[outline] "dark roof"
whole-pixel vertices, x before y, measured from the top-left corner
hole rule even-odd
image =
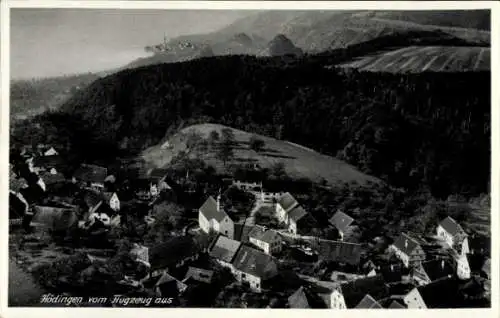
[[[486,258],[484,255],[480,254],[467,254],[466,256],[471,272],[480,272],[486,260]]]
[[[159,179],[163,178],[167,175],[168,171],[167,169],[158,168],[154,168],[149,172],[149,176],[154,179]]]
[[[271,274],[270,270],[272,265],[275,264],[273,257],[262,252],[256,249],[252,248],[248,246],[242,245],[236,254],[234,258],[232,263],[235,268],[245,273],[247,273],[257,277],[267,278],[269,274]]]
[[[447,261],[443,259],[436,259],[434,260],[426,261],[421,263],[422,267],[431,281],[434,281],[448,276],[449,275],[454,275],[455,272],[451,264]]]
[[[396,240],[393,244],[396,247],[404,253],[408,255],[410,255],[419,245],[419,243],[413,238],[404,233],[403,232]]]
[[[25,212],[29,211],[28,210],[28,204],[24,198],[21,194],[15,194],[11,193],[9,193],[9,218],[19,218],[24,216]]]
[[[220,235],[217,239],[215,243],[210,250],[209,254],[210,256],[225,262],[227,263],[231,263],[241,245],[241,243],[237,241],[228,238],[222,235]]]
[[[395,300],[393,300],[390,304],[388,308],[391,309],[406,309],[406,307],[399,302]]]
[[[324,299],[314,291],[306,287],[302,286],[294,292],[288,299],[288,303],[290,308],[302,309],[315,308],[326,308],[326,305]]]
[[[188,236],[178,236],[180,237],[175,237],[164,243],[149,248],[149,260],[152,270],[159,269],[168,268],[166,267],[174,266],[184,259],[192,256],[198,252],[198,250],[192,238]]]
[[[208,220],[214,219],[219,222],[224,219],[224,218],[227,214],[225,213],[223,209],[221,209],[218,211],[217,207],[217,203],[215,199],[211,196],[210,196],[200,208],[199,210],[205,217]]]
[[[42,172],[41,171],[40,176],[45,184],[48,185],[65,182],[64,181],[66,180],[63,174],[61,173],[52,174],[49,172]]]
[[[298,203],[294,197],[288,192],[286,192],[278,198],[277,203],[279,203],[284,210],[288,212],[291,209],[297,205]]]
[[[491,259],[489,258],[487,258],[484,263],[481,269],[483,272],[489,276],[490,276],[491,268]]]
[[[354,219],[348,215],[341,211],[337,211],[329,220],[330,223],[341,232],[345,232],[352,223],[353,223]]]
[[[463,233],[464,231],[460,225],[452,218],[448,216],[443,220],[441,221],[440,226],[453,236],[457,235],[455,234]]]
[[[480,235],[474,235],[474,234],[469,237],[468,238],[468,242],[470,251],[476,253],[480,252],[481,253],[486,253],[490,250],[491,244],[491,238]]]
[[[339,241],[323,240],[319,240],[319,244],[318,249],[319,258],[324,260],[350,264],[355,265],[359,264],[362,248],[360,244],[351,243]]]
[[[109,202],[114,194],[116,193],[114,192],[103,192],[102,195],[103,199],[107,202]]]
[[[75,209],[67,208],[60,208],[44,206],[34,206],[34,213],[33,217],[31,221],[31,225],[36,226],[41,226],[49,229],[56,230],[65,230],[74,225],[78,220]]]
[[[296,207],[289,211],[288,214],[290,219],[295,221],[296,222],[303,218],[303,217],[307,215],[307,212],[300,206],[296,206]]]
[[[186,285],[182,282],[178,280],[174,277],[165,272],[158,281],[155,285],[160,290],[161,294],[161,296],[165,297],[168,296],[178,296],[180,292],[181,292],[187,288],[187,285]]]
[[[249,226],[244,224],[234,224],[234,239],[241,242],[248,242],[249,240],[249,235],[253,228],[253,226]]]
[[[84,181],[85,182],[90,182],[103,183],[107,176],[107,168],[102,167],[95,165],[86,164],[82,164],[75,172],[74,175],[75,179]]]
[[[426,285],[417,287],[417,289],[425,303],[428,308],[453,308],[457,307],[458,295],[459,282],[455,277],[449,278],[441,279]]]
[[[212,270],[208,270],[195,267],[189,267],[184,279],[184,281],[188,280],[189,279],[193,279],[196,281],[207,283],[211,283],[213,275],[213,271]]]
[[[386,265],[384,266],[380,266],[380,267],[376,272],[381,275],[387,283],[389,283],[398,282],[402,280],[403,273],[402,270],[402,266],[394,265]]]
[[[383,308],[373,297],[368,294],[359,302],[359,304],[354,308],[359,309],[381,309]]]
[[[389,296],[389,291],[385,283],[383,278],[379,275],[376,276],[363,278],[352,281],[341,285],[340,288],[347,308],[353,308],[359,304],[364,297],[368,294],[376,300],[385,298]]]
[[[279,235],[276,231],[262,227],[257,225],[256,227],[255,225],[249,234],[249,237],[252,238],[265,242],[270,243],[274,242]]]
[[[33,159],[33,165],[36,167],[40,167],[49,168],[56,167],[60,166],[64,162],[62,157],[59,155],[54,155],[50,156],[38,156]]]

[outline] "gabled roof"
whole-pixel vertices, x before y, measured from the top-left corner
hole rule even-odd
[[[270,229],[267,229],[261,226],[255,225],[257,226],[254,226],[249,234],[249,238],[251,238],[268,243],[272,243],[273,242],[278,238],[279,238],[279,234],[275,231]]]
[[[402,270],[402,266],[394,265],[384,265],[386,266],[381,266],[376,272],[382,276],[387,283],[400,282],[402,279],[403,274]]]
[[[287,212],[289,211],[297,205],[298,205],[298,203],[294,197],[288,192],[286,192],[278,198],[277,203],[280,204],[283,209]]]
[[[159,244],[149,248],[149,262],[151,265],[151,269],[153,270],[165,268],[176,265],[181,261],[188,257],[194,256],[198,251],[198,250],[192,238],[188,236],[179,236],[171,239],[164,243]]]
[[[27,202],[21,194],[13,194],[11,191],[9,194],[9,217],[10,219],[15,218],[20,218],[24,216],[24,215],[28,210],[28,204]]]
[[[95,165],[87,164],[83,164],[75,171],[74,175],[75,179],[80,180],[86,182],[90,182],[103,183],[107,176],[107,168],[102,167]]]
[[[323,260],[332,261],[343,263],[347,263],[353,265],[359,265],[362,248],[363,247],[359,244],[337,241],[326,240],[320,239],[319,241],[318,252],[319,258]]]
[[[33,226],[39,226],[53,230],[65,230],[77,223],[78,219],[75,209],[65,208],[60,208],[45,206],[34,206],[34,214],[30,224]]]
[[[210,256],[225,262],[227,263],[231,263],[242,243],[228,238],[222,235],[220,235],[217,239],[214,244],[210,250],[209,254]]]
[[[454,236],[460,233],[464,233],[464,231],[462,227],[452,218],[448,216],[448,217],[441,221],[440,226],[445,230],[451,235]]]
[[[195,267],[189,267],[184,279],[184,281],[188,281],[186,280],[191,279],[201,282],[207,283],[211,283],[213,275],[213,271],[212,270],[208,270]]]
[[[427,275],[431,281],[433,281],[456,274],[452,266],[449,262],[443,259],[436,259],[434,260],[426,261],[421,263],[421,265]]]
[[[149,173],[150,178],[154,179],[155,180],[160,180],[166,176],[168,172],[168,170],[167,169],[157,168],[153,168]]]
[[[491,268],[491,259],[489,258],[487,258],[484,263],[481,269],[483,272],[489,276],[490,276]]]
[[[102,195],[98,192],[90,190],[91,191],[87,191],[84,197],[84,200],[87,205],[87,207],[91,208],[97,206],[101,201],[102,203],[103,199]]]
[[[296,206],[288,212],[288,214],[290,219],[296,222],[298,221],[308,214],[301,206]]]
[[[405,309],[406,307],[399,302],[395,300],[393,300],[389,306],[388,308],[391,309]]]
[[[273,257],[262,252],[256,249],[254,249],[248,246],[242,245],[236,254],[233,260],[232,265],[238,270],[245,273],[250,274],[257,277],[266,278],[271,274],[271,266],[275,263]]]
[[[165,272],[158,281],[155,285],[155,287],[159,288],[162,296],[164,297],[167,296],[176,296],[187,288],[187,285],[182,282],[178,280],[174,277]]]
[[[43,167],[48,168],[57,167],[63,164],[64,161],[62,156],[58,155],[51,155],[49,156],[39,156],[35,157],[33,161],[33,165],[36,167]]]
[[[354,308],[359,309],[381,309],[383,308],[373,297],[368,294],[358,303],[358,305]]]
[[[353,223],[354,219],[348,215],[341,211],[337,211],[329,220],[330,223],[338,230],[345,233],[349,226]]]
[[[326,308],[326,304],[324,299],[318,294],[309,288],[302,286],[296,290],[288,299],[288,304],[290,308],[302,309],[317,308]]]
[[[457,302],[459,301],[458,292],[459,284],[456,278],[451,278],[441,279],[426,285],[417,287],[417,289],[423,300],[428,308],[453,308],[457,307]]]
[[[408,255],[409,255],[419,246],[420,246],[418,242],[416,240],[404,233],[397,238],[393,244],[394,246],[404,253]]]
[[[217,203],[215,199],[211,196],[210,196],[201,207],[200,206],[199,212],[203,214],[207,220],[215,219],[218,222],[222,221],[227,215],[223,209],[218,210],[217,207]]]
[[[359,304],[364,297],[368,294],[376,300],[385,298],[389,296],[389,291],[387,287],[383,278],[379,275],[371,277],[363,278],[346,283],[341,285],[340,288],[342,294],[347,308],[353,308]]]

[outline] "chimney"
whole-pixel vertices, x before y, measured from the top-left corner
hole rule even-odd
[[[217,212],[221,211],[220,210],[220,203],[221,197],[219,193],[217,196],[217,201],[216,199],[217,205]]]
[[[390,267],[391,272],[393,272],[394,271],[394,267],[392,263]]]
[[[408,241],[409,240],[405,239],[405,248],[408,248]]]
[[[443,260],[441,260],[441,269],[444,270],[445,261]]]

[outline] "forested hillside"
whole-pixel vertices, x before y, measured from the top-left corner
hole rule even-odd
[[[41,129],[31,123],[15,128],[13,140],[22,141],[52,138],[52,142],[71,145],[81,158],[92,159],[116,156],[114,152],[121,148],[137,152],[159,142],[170,127],[182,127],[192,123],[212,122],[295,142],[343,159],[367,173],[381,178],[394,185],[411,189],[428,188],[435,196],[446,196],[453,192],[474,195],[488,190],[490,159],[490,72],[398,74],[348,72],[325,68],[324,64],[307,57],[289,62],[287,58],[258,58],[246,56],[207,57],[183,63],[157,65],[124,71],[98,80],[65,104],[61,113],[46,114],[37,118]]]

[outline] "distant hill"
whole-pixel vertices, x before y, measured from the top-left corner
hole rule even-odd
[[[279,33],[276,37],[269,42],[265,55],[275,56],[294,55],[300,55],[303,53],[301,49],[296,47],[291,40]]]
[[[268,137],[249,133],[241,130],[230,128],[233,132],[235,137],[234,158],[233,162],[246,162],[258,165],[262,168],[271,168],[273,164],[280,162],[284,164],[285,169],[288,175],[295,178],[306,178],[318,183],[323,179],[327,180],[329,184],[338,184],[356,182],[364,185],[367,181],[380,182],[380,180],[362,173],[353,166],[335,158],[321,154],[313,150],[302,146]],[[221,134],[222,129],[230,127],[216,124],[200,124],[187,127],[168,138],[170,149],[163,149],[162,145],[165,141],[144,151],[141,156],[150,167],[162,167],[168,164],[173,157],[183,151],[188,151],[189,156],[200,159],[217,168],[221,172],[225,171],[222,162],[216,158],[216,151],[210,147],[208,151],[189,150],[186,144],[187,136],[194,132],[206,138],[214,130]],[[266,142],[262,152],[256,152],[249,148],[249,141],[252,135]]]
[[[38,114],[49,109],[56,109],[75,93],[85,88],[95,80],[99,78],[99,74],[90,73],[85,74],[73,75],[27,80],[12,80],[10,84],[10,112],[11,118],[24,118]]]
[[[435,31],[439,30],[447,34],[467,41],[476,45],[489,46],[490,41],[489,22],[490,13],[486,10],[470,11],[434,11],[430,12],[416,11],[272,11],[260,12],[240,19],[226,27],[214,32],[206,34],[198,34],[178,37],[170,41],[169,45],[173,48],[168,56],[162,54],[158,57],[142,59],[130,65],[134,66],[147,65],[156,63],[182,61],[186,60],[186,55],[183,51],[178,49],[184,43],[188,43],[194,47],[202,47],[206,44],[212,48],[214,55],[232,55],[246,54],[250,55],[269,54],[267,44],[281,34],[305,53],[315,53],[348,46],[372,40],[379,37],[399,32],[420,31]],[[190,58],[195,58],[199,54],[191,54]]]

